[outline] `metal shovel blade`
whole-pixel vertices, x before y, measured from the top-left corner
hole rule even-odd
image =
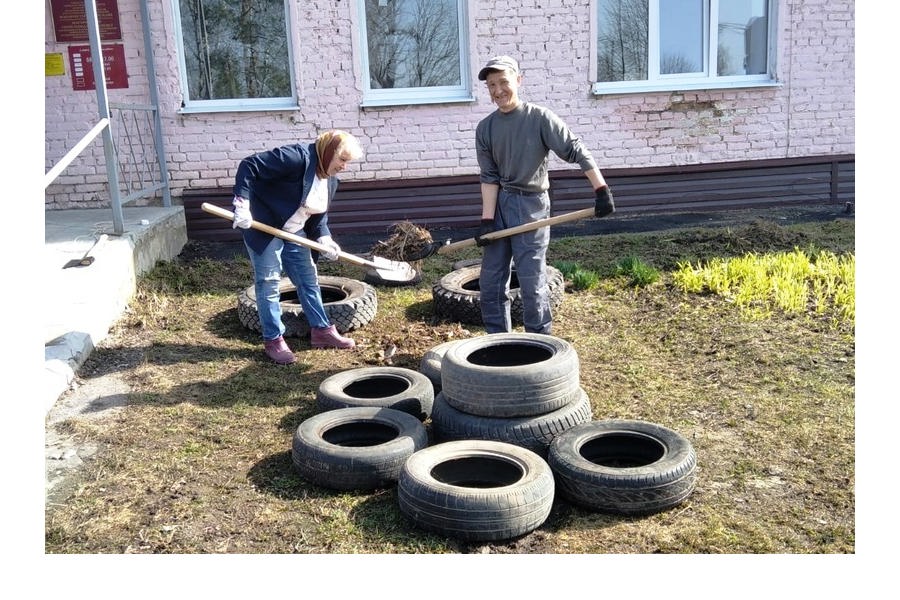
[[[95,257],[89,256],[81,259],[73,259],[68,261],[63,267],[64,269],[68,268],[89,266],[95,261]]]
[[[108,238],[108,234],[101,234],[99,237],[85,253],[82,258],[69,260],[62,268],[64,269],[76,267],[83,267],[90,266],[95,261],[95,257],[89,255],[94,251],[100,247]]]
[[[416,275],[415,269],[409,263],[394,261],[378,256],[373,256],[371,262],[375,265],[374,268],[379,277],[387,281],[400,282],[402,283],[412,281]]]

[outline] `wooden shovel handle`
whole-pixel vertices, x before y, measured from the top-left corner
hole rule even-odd
[[[595,212],[593,208],[588,208],[538,220],[533,222],[491,232],[482,236],[485,239],[493,240],[535,230],[547,226],[551,226],[583,219],[593,217]],[[441,246],[437,251],[438,254],[447,254],[464,248],[473,246],[477,243],[475,238],[467,239]]]
[[[324,254],[331,254],[333,249],[313,241],[256,221],[252,219],[251,224],[251,228],[264,232],[290,242],[298,244],[320,252]],[[366,266],[376,268],[383,268],[383,266],[354,255],[342,252],[337,252],[339,259],[360,266]],[[201,208],[206,212],[230,220],[234,221],[234,214],[230,211],[221,208],[215,205],[208,203],[202,203]]]

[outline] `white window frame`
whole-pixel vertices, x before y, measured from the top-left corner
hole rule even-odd
[[[666,0],[649,0],[648,67],[648,78],[644,81],[597,82],[597,68],[598,0],[591,0],[591,55],[593,59],[591,64],[592,94],[601,95],[670,91],[683,91],[780,86],[776,73],[778,4],[777,0],[767,0],[767,73],[763,74],[724,76],[718,76],[715,72],[717,61],[719,3],[729,0],[704,0],[704,43],[703,72],[688,74],[683,73],[660,75],[659,70],[659,3]]]
[[[463,102],[475,102],[471,81],[469,54],[468,0],[456,0],[457,6],[459,41],[459,68],[460,84],[453,86],[440,86],[385,89],[371,89],[370,84],[366,23],[365,0],[357,0],[360,47],[359,53],[363,91],[361,107],[376,107]]]
[[[290,83],[292,96],[288,97],[199,100],[190,99],[186,61],[179,0],[171,0],[179,67],[179,78],[182,96],[182,105],[178,112],[182,114],[199,113],[298,110],[298,104],[296,79],[293,48],[291,31],[294,26],[292,19],[291,7],[293,0],[284,0],[285,14],[285,32],[289,65]]]

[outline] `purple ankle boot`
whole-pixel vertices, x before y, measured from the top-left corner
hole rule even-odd
[[[282,335],[277,338],[264,342],[265,353],[270,359],[279,364],[285,365],[294,363],[296,359],[284,339]]]
[[[355,347],[355,341],[350,338],[341,336],[333,324],[328,327],[322,328],[311,328],[311,344],[313,348],[326,348],[351,349]]]

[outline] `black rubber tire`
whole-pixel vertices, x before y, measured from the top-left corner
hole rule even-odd
[[[551,511],[555,491],[552,472],[544,459],[529,450],[502,442],[474,440],[448,442],[431,446],[413,454],[402,468],[398,481],[398,498],[400,509],[416,526],[451,537],[471,541],[487,541],[511,539],[533,531],[545,522]]]
[[[431,382],[436,396],[442,389],[441,378],[441,363],[446,352],[449,348],[462,340],[452,340],[437,345],[429,349],[423,356],[420,362],[419,371],[427,377]]]
[[[432,288],[433,310],[436,316],[462,323],[478,325],[482,324],[480,293],[480,277],[481,265],[481,262],[455,270],[441,278]],[[562,303],[565,291],[565,282],[563,274],[553,266],[546,265],[551,309],[557,309]],[[510,285],[511,317],[513,324],[523,324],[523,307],[520,290],[514,269]]]
[[[303,421],[294,433],[292,444],[292,461],[296,470],[304,479],[318,486],[339,490],[367,490],[391,486],[397,481],[402,466],[412,454],[426,447],[428,443],[427,431],[419,420],[405,412],[386,408],[352,407],[323,412]]]
[[[463,259],[455,261],[451,266],[452,270],[458,270],[467,267],[475,265],[479,265],[483,262],[481,258],[473,258],[471,259]]]
[[[692,493],[696,484],[696,455],[690,442],[678,433],[660,425],[646,422],[629,420],[603,420],[578,425],[554,439],[549,448],[548,461],[555,475],[557,488],[561,496],[578,505],[601,512],[626,515],[643,515],[661,511],[680,504]]]
[[[316,398],[318,407],[323,410],[331,410],[352,407],[378,407],[396,409],[411,415],[423,422],[431,415],[434,399],[434,391],[430,380],[423,374],[407,368],[388,366],[375,366],[350,369],[339,372],[327,378],[319,385]]]
[[[512,332],[485,335],[463,340],[447,350],[441,364],[442,392],[450,405],[463,412],[475,415],[491,417],[519,417],[545,414],[558,409],[576,399],[582,392],[579,379],[580,369],[577,352],[568,341],[553,336],[542,334]]]
[[[360,328],[372,321],[377,313],[377,293],[374,287],[362,281],[343,277],[327,276],[319,276],[319,283],[326,315],[339,332],[343,333]],[[296,286],[287,278],[282,278],[279,287],[281,297],[282,319],[287,337],[307,337],[310,332],[310,325],[298,300]],[[239,292],[237,309],[240,322],[246,327],[254,331],[261,332],[254,285]]]
[[[509,443],[528,449],[545,458],[552,440],[577,425],[592,421],[592,412],[591,405],[587,394],[582,391],[581,395],[574,401],[550,413],[528,417],[502,418],[483,417],[462,412],[456,409],[447,402],[443,393],[436,394],[432,416],[432,430],[436,439],[442,442],[469,439],[494,440]]]

